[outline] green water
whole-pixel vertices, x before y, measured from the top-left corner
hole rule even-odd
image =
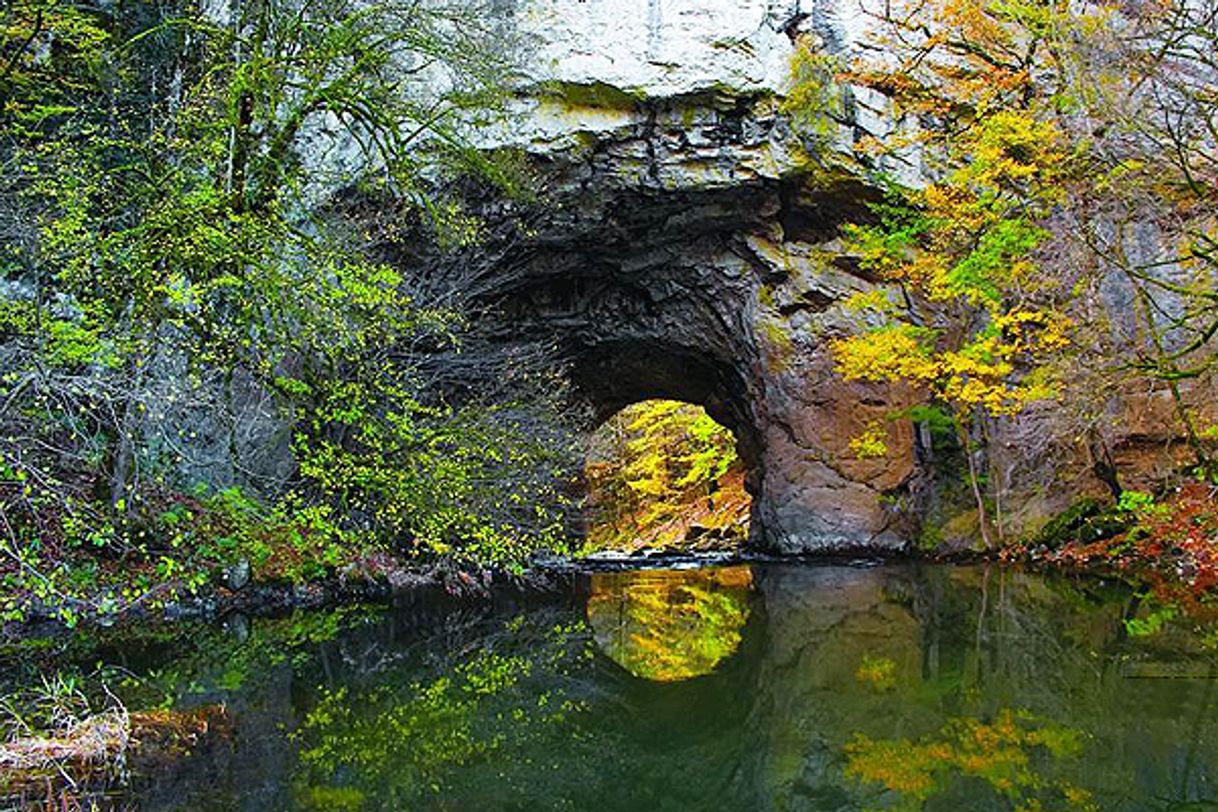
[[[408,608],[312,615],[197,629],[187,639],[153,638],[99,646],[90,654],[129,674],[121,687],[129,703],[226,704],[233,730],[167,774],[141,778],[122,802],[146,809],[223,810],[993,810],[1218,810],[1218,732],[1214,642],[1179,619],[1151,637],[1129,637],[1124,619],[1147,609],[1123,587],[970,567],[884,564],[877,566],[780,565],[592,575],[565,604],[469,612],[424,601]]]

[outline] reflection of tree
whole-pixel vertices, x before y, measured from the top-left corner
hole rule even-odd
[[[514,780],[504,776],[504,765],[526,765],[536,753],[559,752],[559,741],[568,741],[572,731],[562,724],[585,707],[566,672],[577,667],[587,642],[579,626],[528,627],[523,617],[506,625],[505,632],[520,644],[502,651],[490,637],[480,641],[484,646],[437,673],[413,681],[395,668],[378,672],[374,683],[365,689],[348,685],[325,689],[294,735],[301,744],[294,790],[297,804],[305,809],[411,808],[429,798],[468,791],[477,799],[485,797],[477,782],[464,780],[465,771],[493,764],[506,792]]]
[[[1027,713],[1002,710],[989,722],[971,718],[950,719],[938,733],[915,742],[904,739],[874,740],[860,733],[845,747],[848,758],[846,772],[866,784],[878,784],[897,797],[885,808],[918,811],[930,797],[947,793],[966,780],[974,787],[985,786],[1020,810],[1098,810],[1089,792],[1064,780],[1051,780],[1043,774],[1051,771],[1056,761],[1080,755],[1083,735],[1075,730],[1039,719]]]
[[[1204,675],[1207,662],[1195,641],[1183,633],[1156,640],[1127,638],[1122,620],[1132,596],[1127,586],[1111,581],[1043,577],[1006,568],[983,567],[928,567],[907,579],[889,575],[884,587],[886,600],[908,608],[922,624],[916,640],[922,649],[922,672],[899,681],[887,696],[882,713],[857,713],[842,724],[845,731],[862,731],[874,739],[900,738],[914,731],[938,729],[946,717],[965,716],[990,720],[998,708],[1017,707],[1085,733],[1089,759],[1054,761],[1055,775],[1092,789],[1098,806],[1106,810],[1183,809],[1189,804],[1211,804],[1214,766],[1211,746],[1205,757],[1190,761],[1194,741],[1204,749],[1213,728],[1213,708],[1206,702]],[[1016,806],[980,783],[981,793],[996,799],[991,806],[972,805],[972,796],[955,808],[1009,809]],[[926,808],[947,809],[958,799],[945,789]],[[870,642],[862,659],[882,649]],[[967,792],[962,781],[949,783],[960,793]],[[1151,786],[1161,805],[1150,807]],[[1170,674],[1181,679],[1142,679]],[[850,740],[847,732],[835,744]]]
[[[301,752],[301,763],[313,772],[327,777],[340,768],[358,775],[361,783],[398,788],[425,788],[437,783],[445,767],[463,764],[494,749],[499,737],[482,738],[476,734],[475,725],[483,698],[514,687],[529,670],[528,661],[518,657],[504,657],[491,652],[480,652],[470,661],[430,683],[410,685],[411,698],[403,700],[396,692],[378,688],[357,697],[344,687],[327,691],[302,724],[310,745]],[[334,804],[334,787],[301,787],[300,800],[324,806]],[[351,797],[351,787],[343,790]]]
[[[636,676],[659,682],[679,681],[711,672],[719,662],[737,650],[741,640],[741,632],[749,614],[748,597],[752,582],[751,568],[745,566],[716,569],[594,574],[587,611],[597,644],[611,658]]]

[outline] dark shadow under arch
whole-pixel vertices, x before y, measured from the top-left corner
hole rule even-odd
[[[603,343],[581,351],[573,357],[572,373],[579,395],[588,405],[595,424],[599,425],[627,406],[642,401],[656,399],[676,400],[702,406],[714,420],[732,431],[736,438],[738,452],[747,469],[746,486],[753,497],[761,478],[761,445],[744,381],[732,364],[689,349],[654,341],[628,339]]]

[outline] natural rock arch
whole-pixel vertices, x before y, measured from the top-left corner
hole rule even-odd
[[[494,296],[504,335],[552,341],[569,364],[576,392],[599,421],[633,402],[656,397],[696,403],[736,434],[754,504],[753,545],[784,552],[900,545],[903,513],[890,497],[905,493],[912,470],[911,438],[891,424],[892,457],[859,462],[849,450],[849,440],[873,420],[881,420],[897,401],[886,389],[845,384],[833,371],[828,342],[848,327],[840,301],[870,284],[834,263],[835,217],[850,215],[849,202],[866,193],[854,187],[803,195],[805,179],[757,180],[718,188],[672,190],[624,188],[604,176],[594,185],[556,186],[526,238],[516,228],[520,212],[505,220],[498,244],[487,253],[485,274],[499,280]]]
[[[495,316],[485,326],[506,341],[537,340],[556,345],[571,368],[577,393],[601,419],[634,400],[663,396],[697,403],[735,432],[750,470],[755,545],[782,552],[902,545],[915,466],[911,426],[885,418],[910,400],[908,393],[842,382],[833,369],[831,341],[857,325],[841,303],[852,294],[873,288],[842,256],[838,226],[866,214],[865,204],[878,196],[850,155],[857,135],[885,126],[881,104],[862,104],[861,89],[842,88],[845,119],[832,121],[813,144],[803,141],[780,110],[794,42],[805,33],[839,56],[850,49],[855,21],[833,2],[807,11],[798,0],[621,0],[510,0],[495,6],[504,26],[519,30],[537,47],[517,100],[521,108],[506,128],[479,130],[487,148],[511,147],[527,156],[541,203],[525,205],[478,193],[470,199],[489,237],[470,255],[436,261],[468,263],[462,288],[479,291]],[[850,450],[850,439],[876,421],[887,428],[890,452],[884,459],[858,460]]]
[[[494,243],[482,256],[505,336],[529,336],[556,343],[571,368],[578,393],[601,419],[634,400],[661,396],[697,403],[736,434],[754,498],[753,544],[780,552],[902,545],[915,467],[911,427],[884,417],[909,400],[907,393],[845,383],[834,373],[830,341],[857,326],[840,304],[850,295],[873,287],[842,259],[838,226],[864,215],[877,194],[848,164],[856,136],[888,126],[879,100],[860,97],[861,89],[841,87],[846,120],[829,122],[815,144],[804,142],[780,109],[795,42],[803,35],[844,57],[858,34],[854,12],[833,2],[810,9],[797,0],[545,0],[539,4],[503,3],[504,25],[517,27],[536,47],[519,117],[487,143],[519,149],[530,159],[544,202],[535,207],[483,205]],[[857,460],[849,441],[875,420],[887,427],[891,453],[882,460]]]

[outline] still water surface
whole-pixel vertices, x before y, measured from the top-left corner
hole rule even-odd
[[[103,648],[100,656],[140,677],[127,686],[128,702],[168,702],[180,708],[224,702],[232,722],[232,732],[170,776],[142,782],[133,798],[143,809],[209,810],[976,810],[1218,810],[1218,727],[1215,640],[1179,621],[1153,636],[1129,636],[1124,619],[1147,610],[1123,587],[977,567],[886,564],[873,566],[762,565],[590,575],[567,604],[473,612],[425,606],[394,610],[349,610],[201,629],[188,643],[147,640]]]

